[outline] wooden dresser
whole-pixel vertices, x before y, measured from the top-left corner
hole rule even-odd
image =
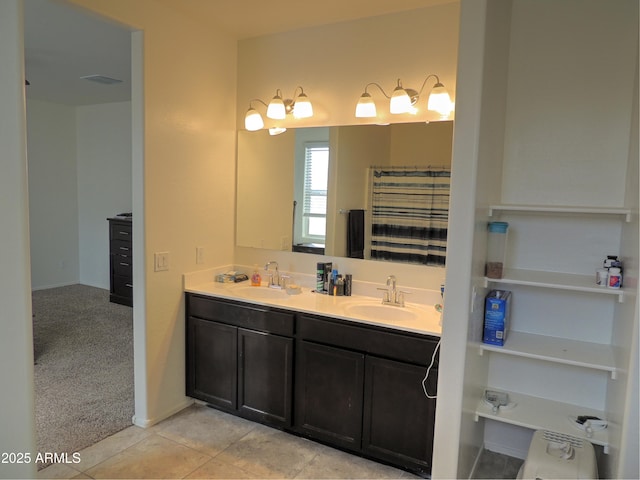
[[[132,255],[133,251],[132,244],[132,216],[118,216],[107,219],[109,224],[110,268],[110,302],[131,306],[133,305]]]

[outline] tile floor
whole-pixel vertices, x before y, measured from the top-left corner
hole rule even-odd
[[[488,450],[484,450],[476,467],[474,479],[515,479],[524,460],[493,452]]]
[[[353,455],[200,405],[196,404],[149,429],[131,426],[79,452],[81,461],[77,464],[54,464],[38,472],[39,479],[68,479],[75,478],[114,479],[118,478],[141,479],[150,478],[197,479],[418,479],[415,475]],[[486,451],[479,462],[476,478],[515,478],[521,461]]]
[[[254,479],[397,479],[420,478],[407,472],[371,461],[286,433],[196,404],[153,427],[146,429],[132,426],[80,452],[81,461],[77,464],[55,464],[40,471],[38,478],[130,478],[142,479],[147,478]]]

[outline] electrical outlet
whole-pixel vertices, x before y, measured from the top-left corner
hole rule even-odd
[[[155,252],[154,255],[154,271],[158,272],[159,271],[169,271],[169,252]]]
[[[205,263],[204,258],[204,247],[196,247],[196,264],[201,264]]]

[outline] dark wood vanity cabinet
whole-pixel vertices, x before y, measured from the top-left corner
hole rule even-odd
[[[367,355],[365,367],[363,434],[362,450],[370,456],[426,474],[430,474],[431,469],[433,445],[433,432],[435,420],[435,400],[427,398],[422,389],[422,384],[426,371],[425,365],[415,365]],[[426,383],[428,392],[432,394],[436,391],[437,377],[437,369],[432,369]]]
[[[292,424],[293,352],[293,341],[294,315],[290,313],[187,294],[187,330],[186,335],[187,395],[246,418],[270,425],[285,427]]]
[[[343,320],[286,311],[188,293],[186,298],[187,344],[187,395],[234,414],[289,431],[426,476],[430,476],[436,401],[425,396],[422,383],[439,338]],[[437,380],[437,360],[426,382],[428,392],[435,395]]]
[[[110,272],[110,302],[131,306],[133,305],[133,263],[132,255],[133,251],[132,242],[132,222],[131,217],[115,217],[107,219],[109,223]]]
[[[297,323],[295,405],[294,429],[306,436],[337,445],[424,475],[430,474],[435,416],[435,400],[426,397],[422,384],[438,340],[432,337],[394,332],[382,328],[358,326],[342,321],[299,315]],[[427,379],[427,391],[433,394],[437,383],[437,363]]]
[[[295,425],[297,430],[313,438],[338,446],[354,450],[360,450],[362,435],[362,430],[364,363],[364,355],[360,353],[302,340],[297,343],[295,403]]]

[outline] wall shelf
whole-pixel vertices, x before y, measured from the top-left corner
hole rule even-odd
[[[610,373],[612,379],[617,379],[617,370],[614,357],[613,348],[610,344],[602,344],[527,333],[515,331],[509,331],[504,347],[475,342],[480,356],[486,351],[552,362],[602,371]]]
[[[566,214],[608,215],[619,215],[624,216],[626,222],[631,222],[631,209],[612,207],[594,207],[572,206],[535,205],[499,204],[489,205],[489,216],[492,217],[495,211],[531,213]]]
[[[536,430],[541,429],[569,435],[589,441],[594,444],[604,446],[604,452],[608,453],[609,438],[608,429],[594,431],[591,438],[587,437],[586,432],[575,426],[571,418],[581,415],[589,415],[596,416],[602,419],[606,419],[604,412],[572,404],[564,403],[517,393],[508,392],[511,400],[517,405],[509,409],[500,409],[496,414],[492,410],[492,406],[488,404],[481,397],[476,405],[475,413],[475,421],[483,418]]]
[[[595,276],[574,274],[558,272],[552,272],[518,269],[505,269],[505,275],[502,279],[497,279],[485,277],[484,282],[485,289],[490,283],[497,284],[502,284],[523,285],[541,288],[557,289],[598,294],[617,296],[620,303],[624,301],[624,290],[620,289],[612,289],[595,285]]]

